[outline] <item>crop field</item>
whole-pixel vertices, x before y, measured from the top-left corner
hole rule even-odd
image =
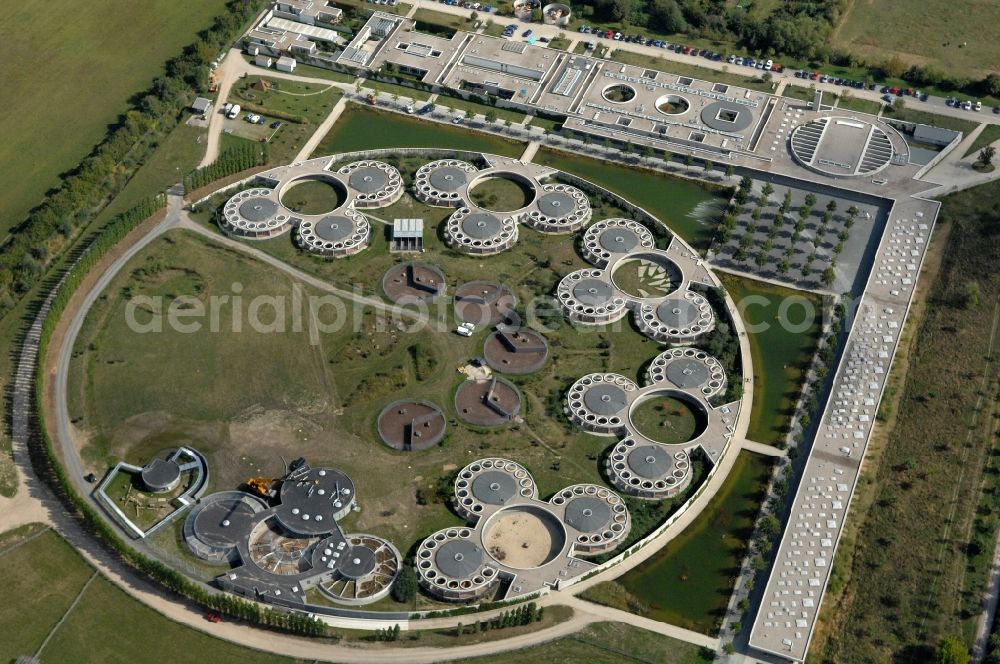
[[[771,473],[772,459],[742,451],[725,481],[699,518],[651,558],[615,581],[601,583],[583,592],[583,598],[706,634],[716,634],[720,625]]]
[[[872,661],[922,662],[931,660],[939,639],[952,634],[971,646],[988,579],[1000,518],[1000,473],[998,469],[998,424],[1000,420],[1000,381],[997,370],[1000,276],[994,267],[1000,258],[996,205],[1000,204],[1000,189],[995,182],[944,198],[939,224],[951,225],[940,272],[928,290],[926,309],[917,327],[895,414],[884,431],[885,444],[874,470],[862,476],[863,487],[872,493],[869,507],[854,516],[861,519],[849,565],[835,569],[835,592],[823,609],[827,640],[817,641],[809,659],[819,662]]]
[[[821,325],[822,303],[814,294],[773,285],[724,273],[720,278],[740,310],[745,323],[749,326],[761,326],[760,332],[750,331],[749,336],[754,370],[754,390],[753,407],[747,436],[752,440],[773,445],[783,439],[801,389],[804,368],[811,362],[816,349]],[[799,331],[799,327],[806,324],[806,311],[810,308],[816,315],[805,330]],[[783,302],[793,302],[790,298],[799,303],[783,311]],[[782,321],[782,313],[788,317]]]
[[[277,271],[207,239],[175,232],[147,248],[128,265],[88,317],[71,368],[71,417],[88,439],[82,452],[87,467],[101,475],[116,458],[139,462],[167,446],[183,441],[205,453],[212,470],[212,490],[236,487],[249,476],[281,473],[280,455],[341,468],[354,478],[362,511],[348,516],[346,529],[387,536],[405,553],[431,531],[462,522],[447,506],[455,470],[478,457],[494,455],[513,458],[531,469],[543,496],[576,482],[601,482],[598,459],[614,441],[581,433],[561,415],[562,398],[569,384],[590,371],[615,371],[638,380],[641,367],[662,349],[625,323],[576,332],[557,315],[543,319],[552,326],[545,334],[552,351],[547,365],[534,375],[511,377],[524,395],[523,423],[487,432],[466,427],[455,417],[454,392],[462,379],[457,369],[481,353],[487,329],[468,339],[454,334],[451,304],[445,299],[428,327],[411,333],[398,327],[405,320],[376,316],[373,310],[346,303],[342,327],[312,338],[307,325],[296,332],[291,311],[284,311],[285,332],[269,333],[231,326],[232,304],[219,308],[220,326],[187,333],[165,326],[162,333],[138,333],[128,325],[126,307],[131,296],[187,296],[205,303],[234,292],[233,284],[241,284],[244,303],[261,296],[292,302],[293,281]],[[450,291],[465,281],[484,278],[484,271],[513,288],[523,313],[528,303],[548,294],[561,276],[584,265],[569,241],[526,230],[518,248],[489,260],[451,253],[436,236],[424,237],[429,247],[420,259],[442,266]],[[415,396],[430,399],[445,410],[449,430],[443,443],[421,453],[396,452],[378,441],[374,423],[382,408],[396,399]],[[288,236],[254,245],[347,290],[356,282],[363,294],[377,294],[383,271],[400,258],[389,255],[383,234],[377,231],[374,245],[356,257],[330,262],[300,254]],[[168,557],[179,556],[181,548],[170,538],[159,538]],[[666,516],[674,504],[667,500],[651,509],[655,521]],[[141,324],[150,322],[148,310],[134,313]],[[316,293],[303,288],[302,298]]]
[[[0,107],[0,124],[4,129],[4,139],[0,146],[0,178],[5,184],[5,194],[0,200],[0,236],[21,221],[28,210],[41,201],[45,192],[57,184],[59,174],[74,167],[104,135],[105,128],[116,121],[131,96],[145,88],[160,71],[164,62],[194,40],[197,31],[209,27],[212,17],[224,10],[224,0],[151,0],[141,3],[91,3],[82,12],[79,3],[68,0],[52,0],[41,13],[33,3],[13,3],[4,8],[5,37],[0,50],[0,78],[4,83],[4,102]],[[149,39],[147,32],[133,29],[137,23],[156,25],[157,39]]]
[[[926,65],[951,74],[977,79],[996,69],[995,64],[1000,61],[1000,45],[992,28],[1000,24],[1000,5],[992,0],[923,0],[918,7],[910,3],[893,0],[854,0],[831,39],[832,45],[872,60],[881,61],[897,56],[908,64]]]
[[[429,122],[392,113],[378,111],[351,103],[345,110],[333,127],[318,146],[315,155],[323,155],[351,151],[392,147],[433,147],[479,151],[517,157],[524,151],[524,144],[481,133],[471,132],[461,128]],[[376,124],[379,131],[371,131]],[[446,106],[447,99],[443,99],[441,103]]]

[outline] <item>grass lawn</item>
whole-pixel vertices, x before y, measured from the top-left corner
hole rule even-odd
[[[849,95],[842,95],[837,103],[837,107],[843,109],[856,111],[873,115],[878,115],[882,107],[880,102],[860,98]]]
[[[555,132],[561,129],[563,121],[537,115],[532,117],[531,121],[529,126],[534,126],[543,127],[548,132]]]
[[[672,282],[666,270],[650,261],[643,259],[630,259],[621,262],[612,275],[613,280],[618,288],[631,295],[639,297],[666,297],[678,284]]]
[[[812,89],[805,87],[791,84],[787,84],[783,89],[782,96],[803,101],[812,101],[814,93]],[[824,93],[824,99],[828,96]]]
[[[984,147],[1000,140],[1000,125],[986,125],[980,134],[967,151],[963,157],[978,153]]]
[[[507,212],[520,209],[529,204],[533,197],[531,192],[519,182],[507,178],[495,177],[486,179],[475,187],[470,193],[472,200],[478,205],[494,212]]]
[[[357,77],[351,74],[311,65],[299,61],[294,74],[311,78],[319,78],[329,80],[332,82],[349,83],[353,84]],[[254,65],[255,58],[243,53],[241,55],[248,64]],[[261,75],[266,77],[269,70],[259,66],[257,70]]]
[[[685,401],[672,397],[656,397],[642,403],[633,411],[631,418],[633,424],[639,432],[652,440],[667,444],[681,444],[694,439],[705,427],[706,423],[702,414]]]
[[[659,664],[708,664],[715,661],[713,653],[688,643],[621,623],[602,622],[591,625],[572,635],[538,646],[516,651],[472,659],[458,660],[455,664],[485,664],[501,659],[506,664],[536,664],[540,662],[555,664],[639,664],[655,662]]]
[[[811,362],[817,345],[822,313],[822,301],[812,294],[722,273],[720,278],[740,310],[744,321],[749,326],[760,326],[765,329],[758,332],[750,331],[749,335],[754,371],[753,407],[747,436],[752,440],[767,444],[775,444],[783,439],[801,389],[804,368]],[[804,332],[785,329],[780,320],[781,305],[788,298],[809,301],[815,313],[813,323]],[[794,303],[787,311],[788,319],[794,326],[804,322],[803,306]]]
[[[58,183],[58,174],[76,166],[121,114],[131,96],[148,86],[161,71],[163,63],[195,38],[197,31],[208,27],[213,17],[224,10],[225,0],[186,1],[152,0],[139,4],[92,3],[82,12],[78,1],[54,0],[41,12],[31,3],[18,3],[6,6],[4,16],[5,35],[0,79],[4,80],[4,102],[0,107],[0,123],[4,128],[4,139],[0,145],[0,178],[7,189],[0,202],[0,236],[22,220],[27,211],[41,201],[45,192]],[[134,29],[139,24],[155,27],[157,38],[151,40],[147,31]]]
[[[884,61],[896,55],[908,64],[926,65],[951,74],[977,79],[987,74],[993,64],[1000,62],[1000,46],[995,32],[985,27],[1000,25],[1000,3],[980,0],[926,0],[920,4],[920,13],[913,12],[910,5],[892,0],[868,0],[853,3],[831,39],[834,46],[874,61]]]
[[[979,125],[974,121],[935,114],[906,106],[900,111],[895,110],[891,105],[885,109],[883,116],[889,119],[901,120],[907,122],[919,123],[962,132],[967,135]],[[906,103],[910,104],[915,103],[908,99]]]
[[[533,161],[537,163],[555,167],[585,178],[622,196],[656,216],[670,229],[698,249],[703,250],[709,246],[714,228],[727,201],[727,192],[718,191],[687,181],[651,171],[630,168],[557,151],[540,148]]]
[[[623,50],[614,50],[608,58],[622,63],[645,67],[650,67],[673,74],[693,77],[702,80],[725,83],[750,89],[767,92],[772,91],[772,84],[764,82],[756,74],[748,75],[711,69],[696,65]],[[693,59],[696,63],[698,58]]]
[[[940,638],[955,634],[971,647],[988,578],[1000,517],[1000,439],[997,435],[1000,418],[1000,381],[996,369],[996,345],[991,360],[987,360],[1000,307],[995,294],[1000,291],[1000,237],[996,211],[1000,201],[1000,185],[992,183],[945,197],[938,224],[951,226],[940,270],[929,287],[923,317],[917,322],[897,408],[879,413],[885,443],[875,466],[867,462],[861,483],[872,495],[868,508],[855,514],[861,521],[849,567],[834,566],[833,596],[824,604],[823,616],[830,633],[825,643],[816,642],[810,662],[931,661]],[[978,302],[969,295],[982,292]]]
[[[420,8],[414,14],[412,18],[416,23],[415,30],[446,36],[461,30],[472,31],[472,23],[467,17],[435,11],[430,9]]]
[[[615,581],[601,583],[583,593],[583,598],[706,634],[715,634],[719,629],[770,475],[773,459],[743,451],[736,460],[729,476],[698,519],[651,558]]]
[[[509,156],[518,156],[523,152],[524,144],[458,128],[409,117],[394,113],[379,111],[360,105],[353,104],[348,106],[314,153],[320,155],[359,150],[393,147],[435,147],[452,149],[481,151]]]
[[[344,192],[326,181],[318,180],[307,180],[294,185],[285,192],[282,197],[282,203],[294,211],[307,215],[317,215],[329,212],[340,206],[344,200]]]
[[[565,38],[557,38],[552,39],[547,46],[550,48],[566,51],[571,43],[569,39]]]

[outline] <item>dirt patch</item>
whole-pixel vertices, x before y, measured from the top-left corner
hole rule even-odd
[[[508,566],[520,569],[530,569],[543,565],[551,560],[561,551],[565,536],[554,521],[554,517],[543,517],[531,511],[516,509],[498,515],[492,519],[483,537],[484,544],[491,555]]]

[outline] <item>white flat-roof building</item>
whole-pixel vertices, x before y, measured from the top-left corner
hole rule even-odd
[[[277,60],[276,67],[277,70],[287,72],[294,72],[298,62],[293,58],[286,56],[282,56]]]

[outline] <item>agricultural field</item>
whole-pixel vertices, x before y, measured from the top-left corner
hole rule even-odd
[[[707,634],[716,634],[721,623],[770,477],[772,459],[742,451],[725,481],[699,518],[652,557],[618,579],[596,585],[583,593],[585,599]]]
[[[897,56],[906,63],[925,66],[957,76],[979,79],[996,69],[995,64],[1000,61],[1000,48],[995,31],[985,27],[1000,25],[1000,5],[990,0],[923,0],[918,11],[909,3],[892,0],[856,0],[848,4],[849,8],[831,37],[831,45],[870,60],[884,61]]]
[[[316,156],[350,151],[394,147],[434,147],[487,152],[507,156],[520,156],[524,149],[524,144],[517,142],[442,124],[434,123],[393,113],[379,111],[351,103],[344,111],[334,126],[317,147]],[[379,132],[371,131],[373,120],[378,122]]]
[[[941,637],[952,635],[971,646],[988,577],[996,535],[1000,525],[998,466],[998,421],[1000,385],[996,370],[996,337],[998,333],[1000,276],[995,268],[1000,252],[996,209],[1000,202],[1000,188],[994,183],[946,197],[938,224],[950,226],[940,272],[929,287],[926,308],[914,330],[913,350],[892,413],[880,412],[885,443],[876,462],[862,478],[862,487],[870,496],[868,508],[854,516],[861,519],[847,567],[836,567],[832,593],[824,608],[824,638],[816,640],[810,658],[818,662],[869,661],[928,661]]]
[[[162,70],[163,63],[195,39],[197,31],[209,27],[213,17],[224,10],[225,0],[150,0],[141,4],[95,4],[80,12],[79,3],[68,0],[52,0],[41,13],[31,3],[16,3],[5,7],[4,24],[6,36],[0,51],[0,77],[4,82],[4,102],[0,110],[5,139],[0,146],[0,175],[6,190],[0,202],[0,236],[12,229],[58,180],[59,174],[73,168],[103,137],[107,126],[115,123],[131,96],[147,87]],[[157,39],[149,39],[147,32],[133,29],[138,23],[156,25]],[[40,149],[39,136],[45,136],[44,149]]]
[[[740,310],[744,321],[749,326],[761,326],[760,332],[751,330],[748,334],[754,370],[754,387],[753,408],[747,435],[752,440],[767,444],[776,444],[783,440],[802,386],[804,370],[811,362],[816,350],[822,321],[822,302],[816,295],[803,291],[794,290],[728,274],[721,274],[720,279]],[[788,306],[788,321],[781,320],[782,302],[794,298],[803,305]],[[796,327],[806,323],[805,314],[810,307],[815,316],[806,330],[800,332]]]

